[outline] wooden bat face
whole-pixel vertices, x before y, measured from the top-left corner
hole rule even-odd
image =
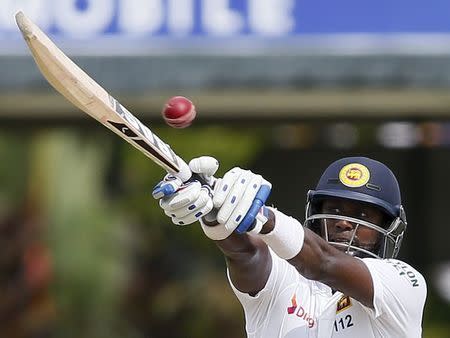
[[[61,94],[78,108],[94,118],[131,144],[156,163],[170,173],[186,182],[192,174],[187,164],[164,142],[115,99],[86,73],[80,68],[56,46],[44,32],[20,11],[16,15],[16,21],[39,69],[48,82]]]

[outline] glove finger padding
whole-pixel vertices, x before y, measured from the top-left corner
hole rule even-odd
[[[238,176],[230,190],[230,192],[219,211],[217,218],[218,222],[224,224],[227,229],[234,230],[240,222],[248,210],[252,203],[257,191],[258,191],[262,178],[260,175],[256,175],[249,171],[242,171],[241,175]]]
[[[248,221],[254,222],[256,214],[249,217],[248,212],[254,205],[255,200],[262,184],[270,185],[270,183],[263,179],[261,175],[255,174],[248,170],[244,170],[240,168],[234,168],[226,173],[222,179],[216,181],[213,200],[214,206],[218,210],[217,217],[218,225],[212,226],[207,225],[202,221],[200,222],[205,233],[210,238],[216,240],[222,240],[228,237],[240,224],[244,218]],[[245,228],[248,229],[247,225]]]
[[[240,170],[238,175],[229,176],[223,179],[224,184],[228,185],[230,188],[227,189],[228,193],[225,199],[220,208],[220,210],[217,216],[218,223],[226,223],[237,206],[240,202],[251,178],[252,173],[249,171]]]
[[[229,194],[236,180],[241,174],[244,170],[236,167],[227,172],[222,179],[218,180],[215,185],[213,201],[215,208],[220,208]]]
[[[184,185],[176,192],[170,196],[165,197],[160,200],[160,207],[164,210],[165,214],[172,218],[172,223],[179,225],[185,225],[190,224],[198,220],[202,216],[208,213],[212,210],[213,206],[210,188],[207,186],[202,186],[197,180]]]
[[[195,209],[191,212],[181,217],[172,217],[172,221],[174,224],[181,225],[187,225],[195,222],[199,220],[203,216],[209,213],[210,213],[213,208],[213,206],[212,199],[209,197],[206,202],[206,203],[203,207],[199,207]],[[206,190],[204,193],[207,194]]]
[[[192,181],[185,184],[180,187],[176,192],[169,196],[164,197],[160,201],[160,205],[165,211],[169,211],[176,210],[187,205],[191,204],[196,201],[199,195],[201,190],[201,186],[200,182],[196,181]]]
[[[168,216],[177,218],[181,219],[192,213],[197,213],[200,211],[210,203],[211,206],[209,212],[212,208],[212,201],[211,197],[210,192],[206,187],[201,187],[201,188],[195,200],[191,200],[186,204],[178,208],[167,208],[163,210]]]
[[[243,194],[242,195],[241,199],[238,203],[233,212],[225,223],[225,227],[231,229],[235,230],[240,224],[243,220],[252,206],[254,202],[259,189],[263,180],[262,176],[253,174],[251,176]]]

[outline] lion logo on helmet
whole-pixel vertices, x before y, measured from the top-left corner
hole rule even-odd
[[[349,187],[355,188],[363,186],[368,183],[370,177],[370,173],[367,167],[359,163],[351,163],[346,165],[340,170],[339,177],[340,182],[346,186]]]

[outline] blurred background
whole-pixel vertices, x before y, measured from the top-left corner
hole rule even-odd
[[[245,337],[242,309],[227,283],[223,258],[197,225],[177,229],[166,219],[151,196],[151,190],[165,173],[132,147],[66,101],[50,87],[38,71],[15,24],[14,13],[20,8],[46,31],[64,51],[185,159],[208,153],[221,161],[219,176],[235,165],[249,168],[264,175],[274,186],[270,202],[303,221],[307,190],[314,187],[323,169],[332,161],[343,155],[366,155],[387,163],[399,177],[409,225],[400,258],[416,267],[428,280],[428,296],[424,319],[424,338],[450,337],[450,236],[448,211],[450,182],[450,2],[443,0],[379,0],[375,2],[299,0],[0,0],[0,338],[109,337]],[[166,100],[175,95],[187,96],[196,104],[198,115],[191,128],[174,130],[164,124],[160,112]]]

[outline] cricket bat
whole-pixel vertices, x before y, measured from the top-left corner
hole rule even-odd
[[[101,123],[131,144],[169,173],[178,177],[184,182],[190,179],[192,175],[190,168],[173,150],[113,97],[59,49],[41,29],[27,17],[23,12],[19,11],[15,16],[17,24],[41,73],[54,88],[74,105]]]

